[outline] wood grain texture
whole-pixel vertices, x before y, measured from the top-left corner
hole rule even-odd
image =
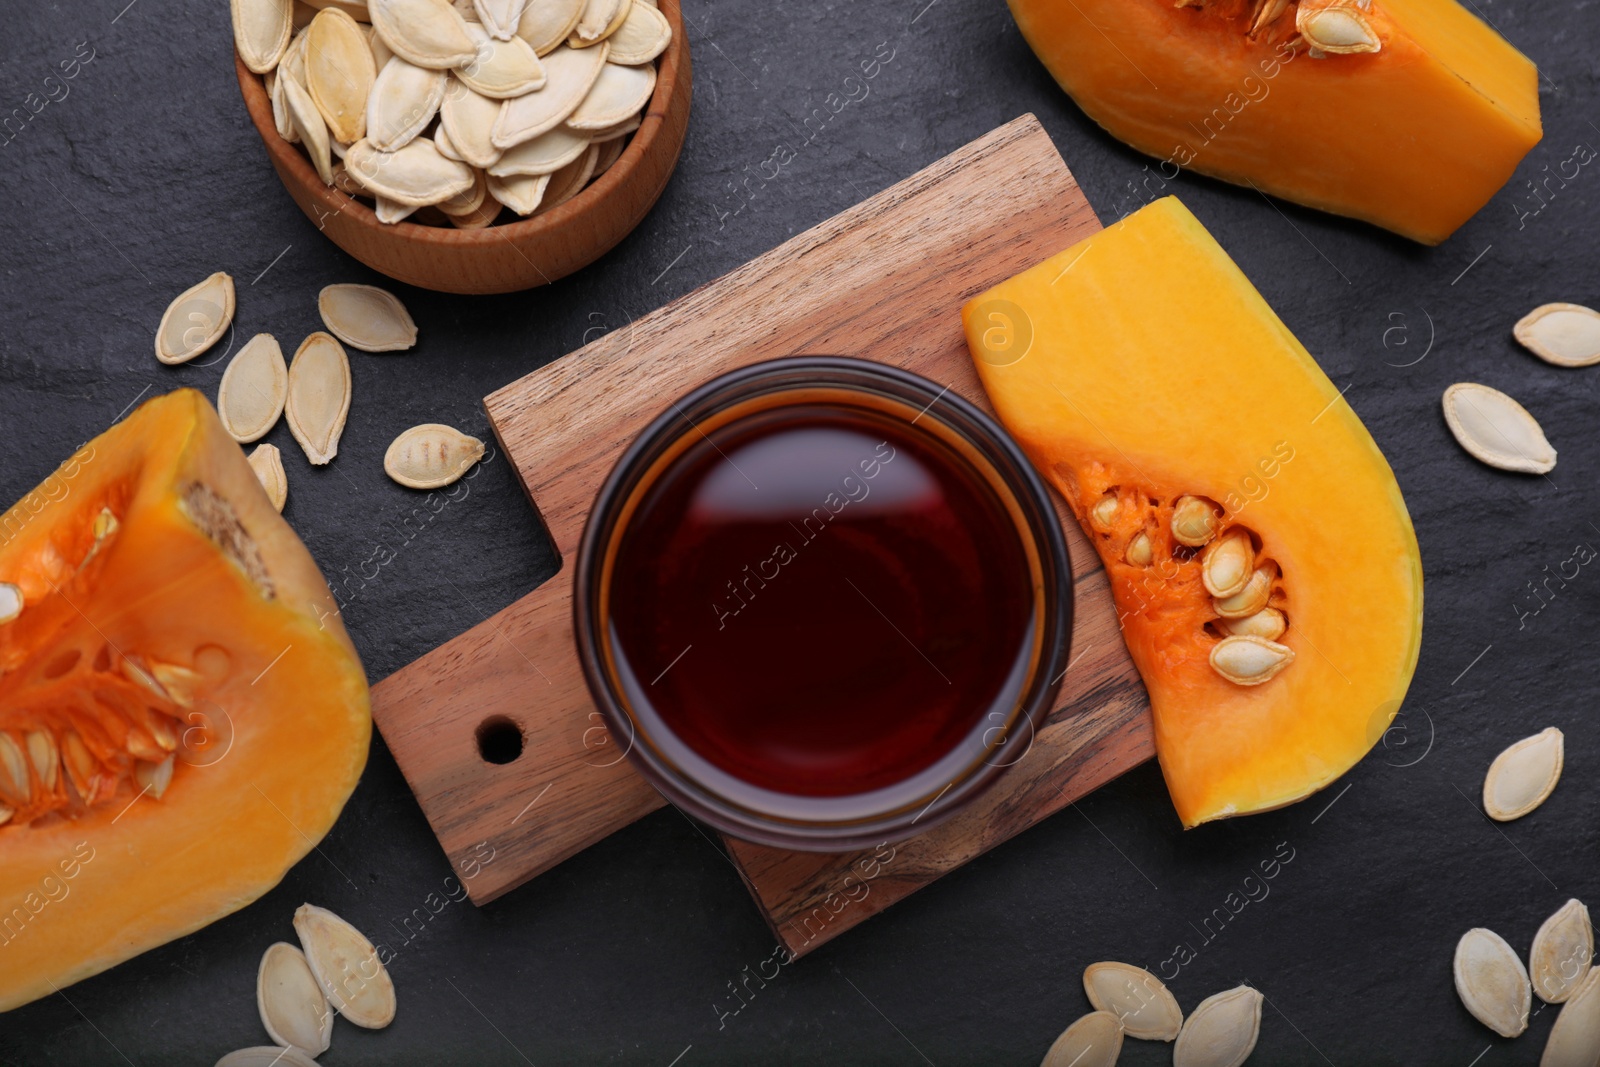
[[[600,258],[638,225],[662,193],[676,165],[687,130],[693,93],[688,41],[678,0],[660,0],[659,8],[672,28],[672,41],[659,59],[656,89],[622,156],[603,174],[568,202],[540,215],[475,231],[410,223],[380,224],[371,206],[323,183],[301,147],[286,142],[277,134],[262,77],[251,72],[236,54],[237,75],[247,110],[286,189],[310,221],[341,248],[366,265],[402,282],[449,293],[486,294],[524,290],[562,278]]]
[[[597,488],[634,435],[673,399],[716,374],[759,360],[804,353],[869,357],[922,374],[989,410],[962,335],[958,309],[966,299],[1100,228],[1052,143],[1032,116],[1024,116],[683,298],[498,391],[484,401],[492,425],[564,561],[552,582],[382,682],[374,691],[374,717],[442,843],[458,868],[493,851],[494,861],[465,884],[480,905],[663,804],[606,734],[580,677],[571,628],[571,562]],[[862,857],[785,853],[732,841],[732,852],[775,932],[797,954],[805,952],[1153,755],[1144,690],[1121,641],[1104,571],[1059,499],[1073,560],[1076,597],[1073,662],[1052,715],[1014,768],[967,812],[929,834],[902,844],[865,879]],[[482,762],[473,735],[482,722],[499,716],[517,723],[527,739],[523,757],[502,767]]]

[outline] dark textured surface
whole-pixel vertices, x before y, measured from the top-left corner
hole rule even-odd
[[[1390,459],[1413,512],[1428,577],[1425,640],[1410,698],[1384,745],[1328,792],[1284,811],[1181,833],[1154,765],[1140,769],[782,972],[739,1009],[728,984],[772,955],[773,943],[732,868],[703,834],[668,808],[482,910],[460,902],[407,933],[402,924],[452,873],[381,741],[350,806],[326,841],[269,895],[237,915],[0,1019],[0,1064],[208,1064],[233,1047],[265,1042],[252,999],[257,960],[305,899],[337,910],[393,949],[400,1015],[380,1034],[338,1023],[326,1064],[836,1063],[1036,1064],[1058,1031],[1087,1008],[1078,978],[1086,963],[1116,957],[1165,971],[1183,1008],[1245,979],[1268,995],[1255,1063],[1534,1063],[1556,1012],[1544,1008],[1520,1040],[1499,1040],[1467,1015],[1451,989],[1450,953],[1465,928],[1486,924],[1524,950],[1541,920],[1572,895],[1600,906],[1600,724],[1594,715],[1599,580],[1586,568],[1535,616],[1526,588],[1600,535],[1595,406],[1600,370],[1557,370],[1520,351],[1508,331],[1521,312],[1548,300],[1600,304],[1600,178],[1589,164],[1537,214],[1525,182],[1600,139],[1594,56],[1600,6],[1510,0],[1484,10],[1540,67],[1546,137],[1486,209],[1437,250],[1189,175],[1172,184],[1341,386]],[[1147,162],[1102,134],[1055,89],[995,0],[767,5],[688,0],[697,102],[681,166],[658,207],[631,238],[595,266],[546,290],[497,298],[451,298],[396,286],[422,329],[418,348],[398,355],[352,354],[356,397],[337,461],[312,471],[281,423],[267,439],[282,446],[292,492],[286,514],[347,602],[345,618],[374,681],[498,609],[553,573],[553,559],[502,456],[485,465],[466,496],[433,515],[381,474],[382,449],[406,425],[441,420],[488,437],[478,399],[494,388],[711,279],[1024,111],[1038,114],[1105,221],[1139,206],[1129,184]],[[176,293],[218,268],[238,281],[240,337],[269,329],[290,348],[316,327],[315,292],[334,280],[386,283],[324,241],[280,189],[237,97],[225,4],[183,0],[9,5],[0,36],[0,111],[38,105],[60,60],[95,55],[0,153],[8,209],[0,220],[0,500],[14,501],[139,397],[191,384],[214,396],[223,361],[165,369],[151,355],[153,328]],[[1511,392],[1539,417],[1562,458],[1551,478],[1505,475],[1475,464],[1447,435],[1437,397],[1455,380],[1479,380]],[[1504,744],[1551,724],[1567,732],[1567,778],[1540,812],[1500,828],[1476,806],[1484,768]],[[796,125],[881,45],[893,60],[806,144]],[[1241,909],[1247,878],[1275,856],[1293,856],[1260,891]],[[1170,1046],[1129,1041],[1123,1063],[1168,1063]],[[796,153],[774,178],[770,159],[782,144]]]

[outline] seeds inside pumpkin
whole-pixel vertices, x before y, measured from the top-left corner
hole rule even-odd
[[[1176,500],[1171,520],[1171,528],[1175,541],[1187,547],[1198,548],[1207,545],[1216,535],[1220,525],[1219,509],[1211,501],[1195,496],[1185,495]]]
[[[1230,635],[1239,636],[1255,636],[1275,643],[1287,629],[1287,622],[1284,613],[1269,607],[1245,618],[1219,620],[1220,628]]]
[[[19,617],[24,607],[24,598],[22,590],[17,584],[0,582],[0,624],[8,623]]]
[[[1216,672],[1229,681],[1242,686],[1258,685],[1268,681],[1294,661],[1295,652],[1286,646],[1257,636],[1243,635],[1226,637],[1213,646],[1208,660]]]
[[[1302,1],[1297,13],[1296,27],[1311,48],[1324,53],[1334,54],[1375,53],[1381,50],[1381,42],[1366,18],[1356,8],[1340,5],[1318,8]]]
[[[1250,617],[1265,609],[1270,597],[1276,569],[1270,566],[1256,566],[1242,590],[1230,597],[1215,599],[1213,605],[1219,616],[1230,619]]]
[[[1254,551],[1248,531],[1235,528],[1207,547],[1201,559],[1202,579],[1207,592],[1219,599],[1230,597],[1243,591],[1254,572]]]
[[[1558,728],[1550,727],[1539,733],[1516,742],[1497,756],[1491,765],[1485,779],[1483,799],[1486,813],[1497,821],[1510,821],[1528,814],[1541,805],[1551,794],[1559,781],[1564,761],[1564,736]]]
[[[1520,958],[1499,935],[1485,928],[1474,928],[1462,936],[1456,949],[1453,966],[1456,989],[1464,1005],[1472,1015],[1489,1028],[1504,1037],[1514,1037],[1526,1030],[1531,1003],[1531,993],[1528,974]]]

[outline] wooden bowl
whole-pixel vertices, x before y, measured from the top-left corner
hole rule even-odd
[[[252,73],[236,55],[237,74],[246,107],[284,186],[311,222],[347,253],[385,275],[419,287],[460,294],[508,293],[546,284],[581,269],[614,247],[640,222],[659,197],[675,167],[686,133],[691,103],[691,66],[679,0],[658,0],[674,37],[658,61],[658,82],[637,130],[617,162],[574,197],[544,214],[477,230],[422,225],[406,221],[391,225],[380,223],[370,205],[323,184],[302,148],[279,138],[262,76]]]

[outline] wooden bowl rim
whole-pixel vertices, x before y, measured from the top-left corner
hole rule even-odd
[[[380,223],[373,208],[357,198],[323,183],[304,151],[279,137],[262,75],[250,71],[235,51],[236,70],[247,111],[268,152],[314,195],[384,239],[395,238],[424,245],[447,246],[487,245],[496,239],[517,243],[555,234],[589,210],[600,210],[611,193],[624,185],[654,145],[664,126],[670,101],[680,89],[680,58],[687,44],[679,0],[658,0],[659,9],[671,25],[673,38],[657,62],[657,84],[637,130],[614,164],[569,200],[545,213],[507,223],[476,229],[423,225],[404,220],[394,224]]]

